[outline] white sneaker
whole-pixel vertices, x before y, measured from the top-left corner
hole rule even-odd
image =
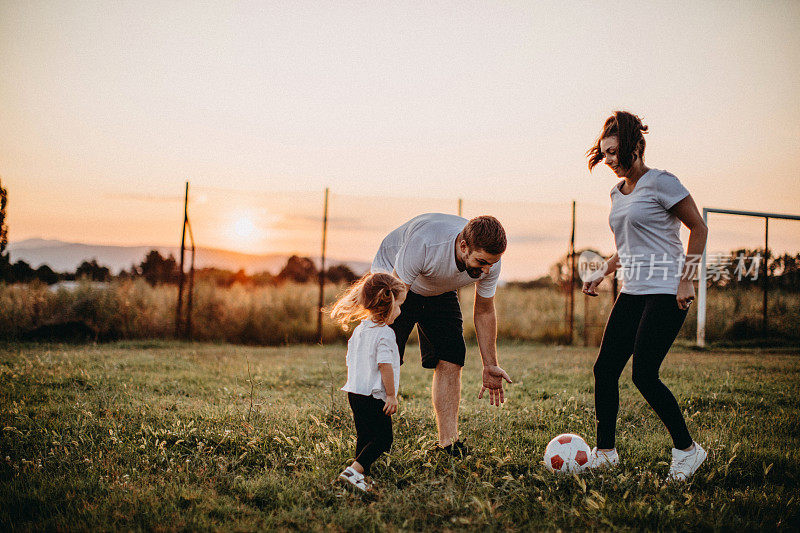
[[[609,451],[599,451],[596,447],[591,450],[588,467],[589,469],[602,468],[612,468],[619,465],[619,457],[616,449]]]
[[[672,462],[667,481],[687,481],[707,458],[707,453],[699,443],[693,442],[694,446],[693,450],[687,452],[673,448],[672,451]]]
[[[370,487],[363,474],[359,473],[351,467],[347,467],[339,476],[339,480],[346,484],[364,492],[369,492]]]

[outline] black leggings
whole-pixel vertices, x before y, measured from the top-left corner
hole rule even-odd
[[[682,310],[678,307],[675,295],[666,294],[636,295],[621,293],[617,299],[607,322],[599,354],[594,367],[597,428],[597,448],[610,449],[615,447],[616,422],[619,406],[619,378],[629,358],[633,355],[632,381],[666,426],[672,438],[675,449],[689,448],[693,442],[678,404],[670,391],[659,378],[659,369],[668,351],[675,339],[687,315],[687,310]]]
[[[367,396],[348,392],[349,403],[353,412],[357,436],[356,455],[355,460],[363,466],[365,476],[369,473],[370,467],[381,454],[390,450],[393,439],[391,416],[386,415],[383,411],[385,405],[384,401],[371,396]]]

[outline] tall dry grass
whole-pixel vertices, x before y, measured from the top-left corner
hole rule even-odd
[[[726,341],[738,341],[763,337],[762,328],[763,304],[763,291],[757,288],[727,289],[709,289],[706,312],[706,338],[707,342]],[[772,289],[768,294],[768,336],[777,339],[795,341],[800,341],[800,293]],[[697,309],[694,304],[690,310],[683,328],[679,338],[696,339]]]
[[[566,310],[566,295],[555,288],[540,288],[526,289],[511,286],[498,288],[495,298],[495,305],[498,317],[498,336],[503,339],[514,340],[530,340],[551,343],[567,343],[569,338]],[[590,338],[590,344],[598,344],[605,321],[613,303],[610,293],[603,293],[595,298],[586,297],[576,291],[574,298],[573,341],[581,343],[585,333]],[[465,338],[474,339],[475,335],[472,314],[474,299],[474,290],[463,289],[460,295],[464,317]]]
[[[546,342],[565,342],[568,337],[566,314],[566,295],[554,288],[525,289],[505,287],[499,289],[495,299],[498,317],[498,336],[503,339],[532,340]],[[707,302],[706,337],[707,342],[736,341],[764,338],[762,327],[763,291],[756,288],[733,289],[709,289]],[[586,337],[589,345],[599,345],[605,324],[613,304],[611,292],[601,292],[598,297],[592,298],[575,291],[573,343],[583,343]],[[800,293],[777,290],[771,290],[768,301],[768,337],[784,341],[800,341]],[[461,296],[465,319],[465,336],[474,338],[472,319],[473,293],[464,289]],[[696,339],[697,317],[697,305],[692,305],[680,334],[679,339],[692,340]]]
[[[85,282],[73,290],[61,289],[52,291],[42,284],[20,285],[0,285],[0,338],[18,339],[26,332],[43,325],[75,321],[85,323],[95,331],[99,339],[169,338],[174,335],[177,288],[170,285],[152,286],[142,280],[112,282],[102,288]],[[224,288],[202,283],[196,286],[193,299],[192,327],[194,340],[269,345],[316,341],[318,286],[289,284],[283,286],[247,287],[240,285]],[[323,322],[323,340],[330,341],[345,338],[345,334],[330,319]],[[333,301],[341,288],[329,285],[324,293],[327,305]]]
[[[115,281],[103,287],[85,283],[72,290],[62,289],[53,292],[44,284],[16,285],[0,285],[0,339],[20,339],[24,333],[43,325],[74,321],[86,323],[96,332],[99,340],[173,337],[177,291],[174,286],[151,286],[142,280]],[[293,284],[257,287],[237,285],[228,288],[202,283],[195,288],[192,319],[194,339],[204,341],[273,345],[316,341],[317,286]],[[563,343],[569,342],[565,308],[565,295],[554,288],[525,289],[508,286],[499,288],[495,300],[498,316],[498,335],[500,339]],[[762,291],[756,289],[710,290],[707,311],[707,341],[738,341],[761,336]],[[601,339],[604,325],[613,303],[610,293],[602,293],[595,299],[575,292],[573,343],[597,345]],[[800,293],[773,291],[770,295],[769,314],[770,336],[785,339],[800,339]],[[475,335],[472,319],[473,290],[465,287],[460,294],[464,318],[465,338],[474,339]],[[347,334],[325,316],[322,338],[327,342],[347,339]],[[683,339],[694,339],[696,330],[696,308],[692,307],[680,335]],[[345,287],[328,285],[325,294],[326,305],[330,305]]]

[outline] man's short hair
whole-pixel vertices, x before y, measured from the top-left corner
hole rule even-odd
[[[462,233],[463,238],[472,251],[479,249],[493,255],[497,255],[502,254],[506,250],[507,242],[505,230],[497,219],[491,216],[483,215],[471,219],[465,227]]]

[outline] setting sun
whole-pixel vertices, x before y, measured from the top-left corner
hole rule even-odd
[[[252,238],[256,232],[256,227],[253,221],[250,217],[245,215],[238,218],[234,223],[233,230],[234,235],[242,239]]]
[[[227,221],[222,225],[224,242],[221,243],[221,247],[242,252],[251,253],[256,252],[263,243],[266,233],[263,228],[264,227],[263,220],[252,212],[244,211],[229,214]]]

